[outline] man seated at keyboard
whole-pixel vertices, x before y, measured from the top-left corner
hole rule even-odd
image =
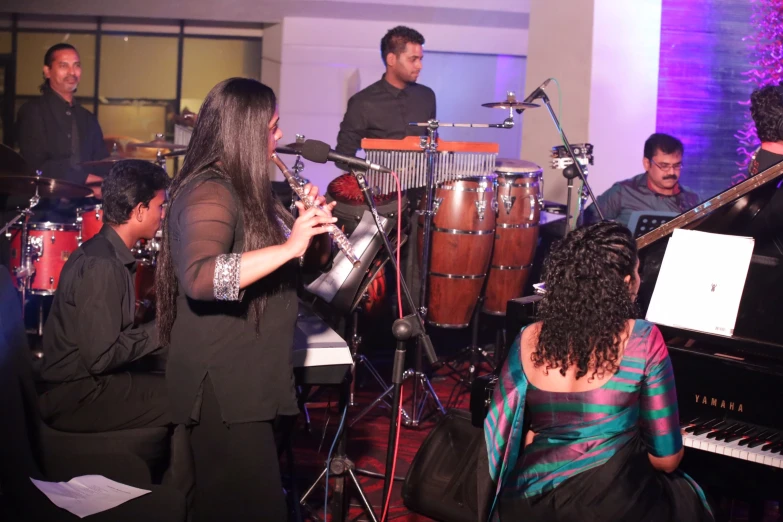
[[[684,146],[680,140],[667,134],[654,133],[646,141],[644,147],[643,165],[645,172],[629,179],[617,182],[596,199],[605,218],[619,222],[628,227],[633,211],[664,211],[679,214],[697,205],[700,199],[697,193],[686,188],[679,181],[683,165]],[[599,218],[595,206],[591,205],[584,211],[584,223],[595,223]]]
[[[614,222],[602,222],[571,232],[551,253],[545,265],[546,292],[539,307],[538,322],[522,329],[511,349],[496,386],[484,427],[489,472],[495,499],[488,504],[500,520],[595,521],[710,521],[714,519],[699,486],[677,470],[684,453],[673,370],[666,345],[658,328],[647,321],[633,319],[639,283],[637,246],[629,230]],[[530,427],[526,435],[522,429],[528,421]]]
[[[62,271],[59,285],[43,334],[43,358],[39,386],[41,393],[39,400],[44,421],[56,429],[73,432],[99,432],[144,427],[169,425],[168,405],[164,375],[132,371],[129,365],[159,350],[154,322],[138,327],[134,326],[136,298],[134,288],[135,259],[131,249],[140,239],[152,239],[160,227],[169,179],[165,171],[152,163],[140,160],[125,160],[115,164],[103,183],[104,225],[97,235],[72,252]]]

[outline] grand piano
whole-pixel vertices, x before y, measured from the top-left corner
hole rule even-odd
[[[783,176],[783,163],[774,166],[731,188],[637,239],[642,284],[638,298],[641,316],[645,314],[657,279],[666,245],[673,230],[683,228],[730,235],[753,236],[756,242],[740,305],[733,336],[726,337],[661,326],[674,367],[684,444],[687,450],[681,467],[715,496],[722,495],[751,502],[751,520],[760,519],[763,500],[783,500],[783,253],[776,243],[776,228],[783,232],[783,222],[775,227],[764,226],[761,213],[765,212]]]
[[[640,261],[641,286],[639,294],[640,317],[644,317],[654,289],[668,240],[675,229],[682,228],[716,233],[754,237],[756,241],[733,335],[726,337],[661,326],[674,367],[684,442],[686,452],[681,467],[706,489],[714,501],[721,497],[747,501],[750,506],[750,521],[762,521],[763,501],[783,501],[783,248],[776,246],[769,228],[759,227],[760,213],[767,207],[783,177],[782,162],[727,190],[637,239]],[[538,295],[509,301],[506,326],[511,341],[520,327],[535,320]],[[783,237],[783,222],[778,225]]]

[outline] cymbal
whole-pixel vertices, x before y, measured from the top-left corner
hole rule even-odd
[[[105,177],[113,166],[117,163],[124,160],[131,159],[126,157],[110,157],[102,160],[90,161],[78,164],[85,172],[93,174],[97,176]]]
[[[36,176],[28,176],[13,175],[9,176],[0,176],[0,194],[17,195],[15,196],[32,197],[35,193],[37,187],[39,196],[43,199],[57,199],[61,198],[70,199],[84,198],[92,194],[92,190],[85,186],[62,180]]]
[[[110,157],[105,159],[92,161],[84,162],[77,164],[81,167],[86,168],[104,167],[111,168],[115,163],[132,158],[121,157],[117,156],[118,157]]]
[[[486,103],[482,104],[483,107],[505,109],[522,109],[535,108],[540,106],[539,104],[531,103],[527,103],[514,100],[507,100],[500,102],[494,102]]]
[[[149,142],[135,143],[128,143],[126,147],[131,148],[143,148],[166,149],[174,150],[187,148],[187,145],[181,145],[170,142],[165,141],[161,135],[158,135],[155,139]]]
[[[161,155],[164,157],[169,157],[184,156],[187,152],[187,148],[182,148],[184,149],[174,150],[172,151]]]
[[[21,155],[9,147],[0,144],[0,175],[8,175],[35,176],[35,172],[27,164],[21,156]]]

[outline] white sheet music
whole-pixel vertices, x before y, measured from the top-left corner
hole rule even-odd
[[[41,491],[57,506],[68,511],[81,518],[108,510],[118,506],[128,501],[150,493],[150,491],[133,487],[116,482],[100,475],[89,475],[76,477],[67,482],[50,482],[30,479],[37,488]]]
[[[727,336],[733,335],[737,314],[745,283],[754,245],[754,238],[733,236],[679,229],[674,232],[668,244],[647,314],[647,320],[664,325]]]

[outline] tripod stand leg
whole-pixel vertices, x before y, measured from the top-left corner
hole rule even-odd
[[[389,386],[374,367],[366,356],[362,355],[355,356],[354,366],[357,370],[359,366],[365,367],[375,381],[380,385],[381,389],[386,390]],[[351,405],[354,406],[353,402]],[[353,400],[353,394],[352,397]]]
[[[377,519],[371,505],[368,500],[355,474],[353,469],[349,468],[348,472],[351,479],[363,505],[370,518],[373,522],[377,522]]]
[[[435,403],[437,408],[441,414],[446,415],[446,411],[434,390],[431,383],[423,373],[420,377],[422,385],[422,387],[426,388],[429,392],[431,397]]]
[[[325,476],[328,468],[325,467],[322,471],[318,477],[312,484],[304,494],[300,500],[300,505],[305,506],[307,499],[311,494],[319,483]]]

